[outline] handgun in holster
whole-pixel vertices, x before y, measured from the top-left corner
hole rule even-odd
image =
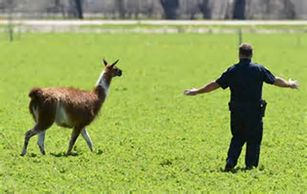
[[[265,115],[265,112],[267,104],[268,103],[264,100],[261,100],[260,105],[260,112],[262,117],[266,116]]]

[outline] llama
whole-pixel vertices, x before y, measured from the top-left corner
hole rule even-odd
[[[58,88],[34,88],[30,91],[29,96],[31,99],[29,106],[29,110],[35,121],[34,127],[26,132],[25,135],[24,146],[21,155],[22,156],[26,155],[28,143],[31,137],[38,135],[38,139],[37,143],[40,150],[41,154],[45,155],[44,141],[46,130],[51,127],[54,122],[59,126],[73,129],[69,143],[68,149],[65,155],[70,155],[73,147],[80,133],[85,140],[90,150],[93,151],[93,143],[86,129],[87,126],[94,120],[102,106],[107,96],[110,84],[113,77],[122,75],[122,71],[115,66],[119,60],[116,61],[112,64],[108,64],[106,60],[102,59],[105,66],[103,71],[97,81],[95,88],[91,91],[85,91],[73,88],[66,88],[62,87]]]

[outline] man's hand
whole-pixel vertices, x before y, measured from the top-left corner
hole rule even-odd
[[[292,89],[298,89],[299,85],[297,80],[293,80],[289,79],[288,82],[289,87]]]
[[[198,89],[194,88],[185,90],[184,93],[184,95],[192,96],[204,93],[208,93],[217,89],[220,87],[217,83],[216,81],[213,81],[209,83]]]
[[[184,95],[191,96],[197,95],[198,89],[194,88],[190,89],[188,89],[184,91]]]
[[[292,80],[290,79],[287,81],[280,77],[276,77],[274,84],[276,86],[285,88],[298,89],[299,85],[297,81],[296,80]]]

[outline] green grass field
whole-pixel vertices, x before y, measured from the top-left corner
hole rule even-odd
[[[281,89],[273,86],[264,85],[264,97],[268,102],[259,168],[251,171],[244,171],[244,150],[240,158],[237,173],[222,173],[230,139],[228,103],[229,99],[229,91],[220,89],[213,93],[195,97],[186,97],[182,95],[183,89],[200,86],[216,78],[230,65],[237,62],[237,39],[236,35],[190,34],[163,35],[117,34],[22,34],[20,39],[11,43],[1,38],[0,46],[0,192],[33,193],[51,192],[62,193],[90,193],[106,191],[168,192],[185,191],[242,192],[265,193],[270,192],[302,193],[307,191],[307,153],[306,149],[307,109],[307,75],[307,35],[291,34],[245,34],[243,40],[253,43],[255,48],[254,61],[264,64],[276,75],[300,80],[301,86],[300,90]],[[24,133],[35,124],[28,110],[28,92],[32,87],[71,86],[88,90],[92,89],[102,69],[100,62],[103,56],[110,61],[120,58],[119,66],[123,71],[123,76],[113,80],[108,98],[102,109],[100,116],[87,128],[95,145],[95,152],[91,153],[83,139],[79,137],[75,149],[77,156],[63,156],[67,148],[71,130],[53,126],[47,131],[45,145],[47,154],[42,157],[36,144],[37,137],[33,137],[30,142],[27,156],[20,157],[24,139]]]

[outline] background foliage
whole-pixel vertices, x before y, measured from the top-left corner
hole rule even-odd
[[[15,18],[34,18],[39,19],[70,18],[89,19],[93,18],[122,19],[197,19],[260,19],[264,20],[307,19],[307,2],[304,0],[220,0],[102,0],[50,0],[46,1],[36,0],[0,0],[0,17],[5,16],[9,13],[13,13]]]

